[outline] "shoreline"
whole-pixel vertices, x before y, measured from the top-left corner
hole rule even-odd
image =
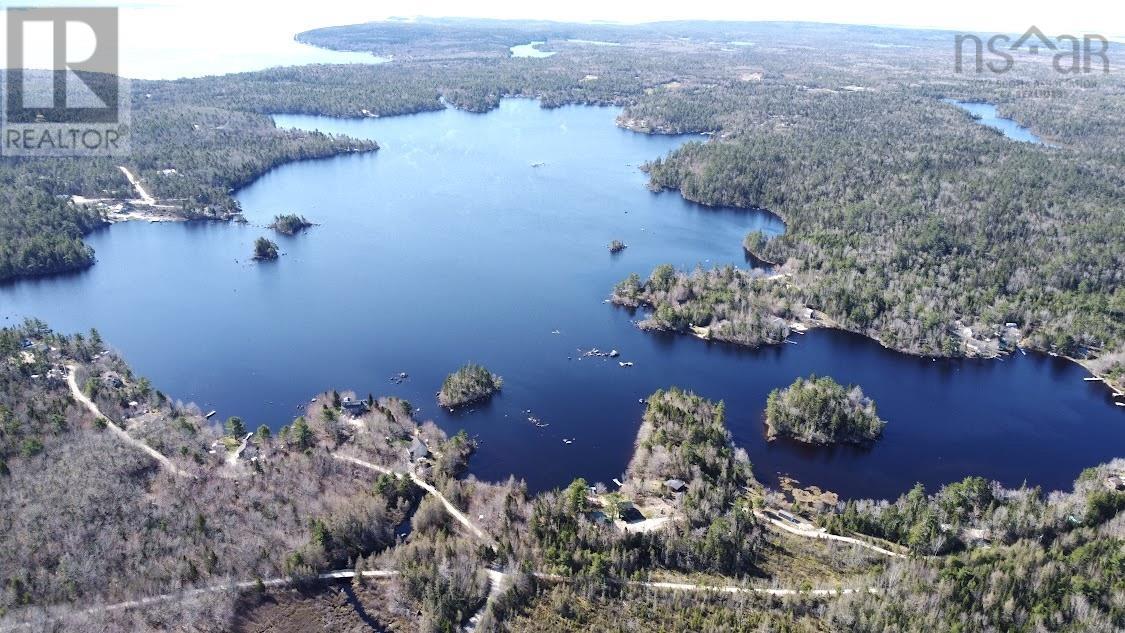
[[[713,337],[710,333],[710,327],[690,326],[684,331],[663,327],[644,328],[639,321],[635,321],[634,326],[642,330],[650,329],[654,331],[665,332],[711,342],[726,344],[748,349],[757,349],[767,346],[783,345],[791,339],[793,332],[801,334],[815,330],[832,330],[857,335],[876,343],[883,348],[892,352],[921,359],[926,358],[948,360],[971,359],[991,361],[1000,360],[1014,352],[1003,352],[993,355],[967,353],[959,356],[920,353],[889,346],[877,337],[865,332],[851,329],[843,326],[821,311],[813,310],[820,317],[807,319],[799,319],[786,323],[792,332],[779,342],[764,341],[756,345],[752,345],[733,340]],[[1110,391],[1113,397],[1120,398],[1125,402],[1125,388],[1120,388],[1113,384],[1103,375],[1096,372],[1091,366],[1092,359],[1083,359],[1060,354],[1051,355],[1048,351],[1032,347],[1017,347],[1025,353],[1030,352],[1043,356],[1062,358],[1079,366],[1087,372]],[[647,302],[639,302],[636,306],[621,302],[611,295],[610,303],[616,307],[632,310],[644,310],[650,313],[655,313],[655,306]]]
[[[887,345],[877,337],[865,332],[854,330],[843,326],[821,312],[825,317],[826,324],[804,324],[807,329],[825,328],[835,329],[860,335],[877,343],[885,349],[910,356],[950,359],[963,358],[998,359],[1013,352],[1002,352],[992,355],[977,353],[967,353],[961,356],[950,356],[942,354],[927,354],[905,350]],[[1118,387],[1105,376],[1098,373],[1091,365],[1091,359],[1083,359],[1061,354],[1053,354],[1049,351],[1034,347],[1023,347],[1017,345],[1017,349],[1064,358],[1080,366],[1108,388],[1115,397],[1125,399],[1125,385]],[[789,222],[783,214],[775,210],[756,206],[746,207],[739,207],[731,205],[714,205],[697,199],[677,187],[660,187],[659,191],[677,191],[683,199],[710,208],[726,207],[754,211],[764,211],[781,220],[788,231]],[[664,132],[654,131],[644,128],[637,128],[625,125],[626,121],[618,116],[618,123],[620,127],[639,133],[652,134],[663,134]],[[781,265],[766,261],[744,247],[744,251],[756,259],[772,264],[775,268]],[[641,307],[618,303],[611,294],[611,302],[615,305],[634,308]],[[736,341],[723,341],[736,345],[755,348]],[[649,310],[656,310],[653,305],[641,302]],[[633,123],[637,120],[631,119],[627,123]],[[693,334],[689,329],[688,334]]]
[[[855,334],[855,333],[842,328],[835,327],[831,327],[825,324],[824,325],[817,326],[826,329],[834,329]],[[189,410],[193,408],[198,409],[198,408],[194,403],[190,403],[186,405]],[[1062,357],[1080,364],[1082,364],[1080,360],[1067,357]],[[124,357],[114,354],[114,356],[123,362],[127,363]],[[864,497],[845,497],[841,495],[839,498],[844,499],[844,498],[851,499],[856,499]],[[718,341],[721,342],[731,344],[738,344],[727,341]],[[762,484],[767,488],[772,488],[767,484]],[[827,488],[824,488],[825,491],[831,492],[831,490]],[[83,366],[88,366],[88,363],[83,363]],[[743,345],[739,345],[742,347],[747,347]],[[201,409],[198,411],[202,411]]]
[[[1078,365],[1084,369],[1099,382],[1109,389],[1113,393],[1113,397],[1125,399],[1125,387],[1120,388],[1114,384],[1104,375],[1097,372],[1091,365],[1093,359],[1082,359],[1064,355],[1058,355],[1058,357],[1068,360]]]

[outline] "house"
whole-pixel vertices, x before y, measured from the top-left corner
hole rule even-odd
[[[424,442],[419,437],[414,437],[409,450],[410,458],[413,461],[417,461],[428,458],[430,455],[430,451]]]
[[[368,410],[368,406],[366,402],[362,400],[354,400],[350,397],[346,397],[342,399],[341,408],[352,417],[358,417],[364,415]]]
[[[1120,491],[1125,490],[1125,479],[1119,476],[1114,475],[1106,478],[1105,483],[1106,488],[1112,491]]]
[[[240,455],[241,459],[249,461],[255,461],[261,457],[261,449],[255,442],[248,442]]]
[[[673,478],[674,479],[669,479],[664,482],[665,487],[674,493],[679,493],[685,491],[687,487],[687,483],[682,480]]]

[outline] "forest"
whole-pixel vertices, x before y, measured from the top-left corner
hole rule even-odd
[[[296,67],[197,79],[134,82],[134,154],[128,162],[158,199],[172,202],[185,217],[228,217],[238,209],[228,193],[281,162],[375,148],[375,143],[276,129],[265,113],[385,116],[451,107],[484,113],[505,97],[536,97],[544,107],[577,104],[621,106],[620,126],[648,133],[706,132],[709,136],[646,165],[654,189],[672,188],[704,204],[765,208],[786,220],[785,234],[756,244],[755,256],[789,270],[792,301],[821,312],[839,327],[867,334],[896,350],[929,355],[962,355],[970,351],[950,330],[967,327],[987,338],[1001,324],[1016,323],[1024,346],[1081,358],[1120,352],[1125,333],[1123,156],[1116,142],[1125,124],[1116,75],[1099,76],[1094,86],[1028,60],[1000,82],[952,72],[946,33],[829,25],[665,23],[639,27],[466,20],[425,20],[325,28],[300,34],[300,40],[322,46],[396,55],[392,64]],[[92,224],[66,205],[25,190],[29,187],[52,196],[128,191],[119,173],[102,160],[59,161],[53,181],[35,176],[42,163],[2,158],[4,200],[28,200],[43,222],[20,219],[21,232],[4,235],[9,277],[88,265],[94,256],[79,241]],[[1050,144],[1013,143],[940,98],[987,100],[1049,140]],[[781,334],[766,323],[743,324],[734,332],[716,331],[717,337],[757,345]],[[556,56],[531,60],[508,57],[507,46],[542,39]],[[695,308],[701,320],[722,304]],[[677,321],[659,317],[651,323],[668,327]],[[749,302],[731,287],[732,302]]]
[[[0,626],[17,623],[31,630],[252,630],[251,619],[286,597],[299,601],[329,587],[358,595],[367,615],[388,630],[451,631],[480,614],[477,631],[772,630],[1108,631],[1125,629],[1125,464],[1119,460],[1084,471],[1070,491],[1010,490],[976,477],[930,492],[918,485],[898,499],[808,504],[755,482],[749,456],[732,444],[721,404],[675,387],[649,395],[628,473],[633,481],[683,481],[683,497],[664,500],[679,514],[662,531],[630,532],[597,518],[590,498],[608,495],[596,481],[531,495],[521,481],[482,482],[463,474],[475,441],[414,419],[411,403],[368,395],[362,417],[345,415],[340,392],[321,393],[279,431],[257,429],[240,453],[235,436],[132,372],[96,333],[64,336],[33,322],[0,330]],[[463,22],[326,28],[300,36],[311,43],[397,55],[393,63],[374,66],[316,66],[163,82],[134,82],[134,154],[123,162],[183,217],[228,218],[238,213],[231,192],[283,162],[378,149],[373,142],[276,129],[268,113],[385,116],[450,107],[485,113],[505,97],[538,98],[544,107],[580,104],[622,106],[619,125],[642,133],[707,132],[708,136],[646,166],[653,190],[671,188],[705,204],[766,208],[787,222],[783,236],[754,236],[744,244],[771,267],[637,271],[613,290],[616,303],[646,311],[642,324],[751,345],[777,342],[805,318],[865,333],[898,350],[936,355],[966,353],[949,331],[956,322],[983,333],[1013,321],[1027,346],[1075,356],[1096,355],[1109,376],[1124,380],[1125,162],[1125,111],[1116,74],[1087,87],[1035,66],[1000,81],[955,75],[949,67],[947,34],[832,26],[667,24],[647,29]],[[115,163],[100,159],[29,160],[0,157],[0,280],[89,266],[95,256],[81,239],[104,224],[102,215],[68,203],[70,196],[128,199],[134,193]],[[987,99],[1052,142],[1048,145],[1015,145],[939,98]],[[760,518],[764,509],[785,509],[833,534],[898,548],[907,558],[876,557],[862,547],[793,536]],[[99,611],[97,606],[233,581],[260,582],[253,589],[198,593],[141,608]],[[488,535],[487,542],[468,533],[439,500],[411,479],[372,471],[337,454],[420,476]],[[666,580],[725,586],[797,589],[789,595],[667,590],[631,583]],[[388,579],[320,583],[315,574],[342,569],[394,571]],[[507,58],[506,46],[544,38],[554,57],[532,60]],[[121,441],[108,420],[168,458],[172,471]],[[69,393],[67,366],[105,418],[96,417]],[[432,453],[418,466],[407,451],[416,438]],[[487,571],[504,570],[506,580],[493,596]],[[863,588],[845,595],[813,595],[812,588]],[[278,576],[295,581],[290,590],[264,586]],[[582,38],[612,41],[620,46],[584,45]]]
[[[81,238],[106,224],[105,205],[134,199],[132,187],[116,165],[128,167],[160,203],[177,215],[189,219],[229,219],[241,213],[231,193],[281,163],[354,151],[372,151],[378,147],[372,142],[276,128],[268,116],[251,112],[217,108],[190,97],[190,87],[176,99],[163,102],[141,82],[134,83],[130,154],[114,162],[107,158],[34,158],[0,157],[0,281],[80,269],[95,263],[95,254]],[[73,195],[100,201],[102,205],[81,205],[70,203]]]
[[[84,236],[107,224],[99,213],[74,207],[65,201],[69,188],[66,181],[75,175],[65,168],[31,172],[29,159],[0,158],[0,283],[22,276],[43,275],[87,267],[94,263],[94,252],[81,240]],[[96,186],[92,180],[89,186]]]
[[[578,479],[567,488],[531,495],[517,479],[489,484],[463,474],[475,444],[466,434],[447,436],[430,422],[417,422],[407,401],[368,396],[366,413],[354,418],[342,405],[362,398],[349,392],[322,392],[276,434],[262,426],[239,448],[240,421],[210,422],[195,407],[171,399],[110,352],[98,332],[62,336],[36,321],[0,331],[0,503],[10,511],[0,514],[0,626],[20,622],[29,630],[237,630],[323,608],[344,622],[374,622],[391,631],[454,631],[473,617],[482,631],[629,630],[643,622],[670,630],[920,630],[1114,630],[1125,626],[1125,462],[1120,460],[1085,470],[1069,491],[1012,490],[973,476],[930,494],[919,485],[895,501],[853,500],[827,505],[794,498],[756,482],[748,455],[731,441],[723,404],[674,387],[650,394],[620,493]],[[628,496],[647,508],[662,497],[674,509],[670,521],[658,531],[631,532],[599,518],[594,498]],[[764,509],[792,511],[834,534],[855,536],[911,553],[903,559],[877,556],[862,548],[791,536],[761,519]],[[413,479],[375,471],[340,455],[421,476],[488,536],[475,537]],[[722,586],[797,588],[787,595],[657,589],[651,581],[695,582]],[[162,466],[107,428],[110,421],[169,458]],[[97,605],[169,593],[176,599],[106,612]],[[104,416],[95,418],[67,389],[69,374]],[[338,583],[316,579],[316,573],[340,569],[360,571],[360,578]],[[408,449],[416,438],[432,449],[424,470],[415,465]],[[835,596],[814,595],[810,588],[867,587],[866,591]],[[670,477],[684,482],[683,492],[673,498],[660,491]],[[246,583],[243,589],[207,589],[233,580]],[[331,591],[344,591],[350,602],[336,602]],[[384,578],[364,578],[367,570],[384,570]]]
[[[759,270],[748,273],[729,267],[708,270],[698,269],[689,275],[677,272],[671,265],[660,265],[643,282],[635,273],[615,286],[611,299],[615,304],[630,309],[642,308],[648,310],[637,324],[643,329],[693,333],[705,339],[730,342],[750,346],[781,343],[791,332],[791,322],[803,318],[805,308],[801,295],[777,280],[768,278]]]
[[[1031,347],[1077,356],[1105,348],[1117,349],[1122,337],[1122,229],[1121,170],[1077,149],[1062,152],[1009,141],[969,122],[961,112],[932,98],[899,94],[846,93],[809,95],[807,91],[783,89],[776,93],[745,91],[740,100],[753,111],[770,112],[777,122],[733,130],[725,142],[691,143],[648,166],[654,188],[674,188],[705,204],[767,208],[786,220],[786,233],[763,244],[756,256],[788,264],[807,305],[826,313],[845,328],[870,335],[890,347],[931,356],[963,353],[949,342],[949,332],[958,320],[977,330],[991,330],[1000,323],[1016,322]]]

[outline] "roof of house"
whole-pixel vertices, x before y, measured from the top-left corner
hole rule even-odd
[[[417,437],[414,437],[409,450],[412,459],[421,459],[429,456],[430,452],[426,444]]]
[[[682,480],[673,478],[674,479],[669,479],[664,482],[665,486],[674,491],[679,491],[687,487],[687,483]]]
[[[349,397],[347,397],[342,401],[341,405],[344,410],[350,412],[365,412],[368,410],[368,406],[366,402],[362,400],[353,400]]]

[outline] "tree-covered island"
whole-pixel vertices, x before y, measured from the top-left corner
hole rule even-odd
[[[447,376],[438,394],[438,402],[442,407],[453,408],[473,402],[490,398],[495,392],[499,391],[503,383],[502,377],[492,373],[482,366],[477,364],[469,363]]]
[[[260,237],[255,241],[253,259],[259,261],[275,260],[279,257],[278,246],[276,243],[264,237]]]
[[[874,402],[857,386],[844,387],[830,377],[818,377],[812,375],[808,378],[799,378],[787,388],[773,390],[768,397],[766,409],[767,436],[771,440],[782,435],[808,444],[834,444],[839,443],[870,444],[881,436],[886,422],[877,416]]]
[[[280,233],[291,236],[307,228],[313,226],[313,223],[307,220],[304,216],[296,214],[280,214],[275,216],[274,221],[268,226]]]

